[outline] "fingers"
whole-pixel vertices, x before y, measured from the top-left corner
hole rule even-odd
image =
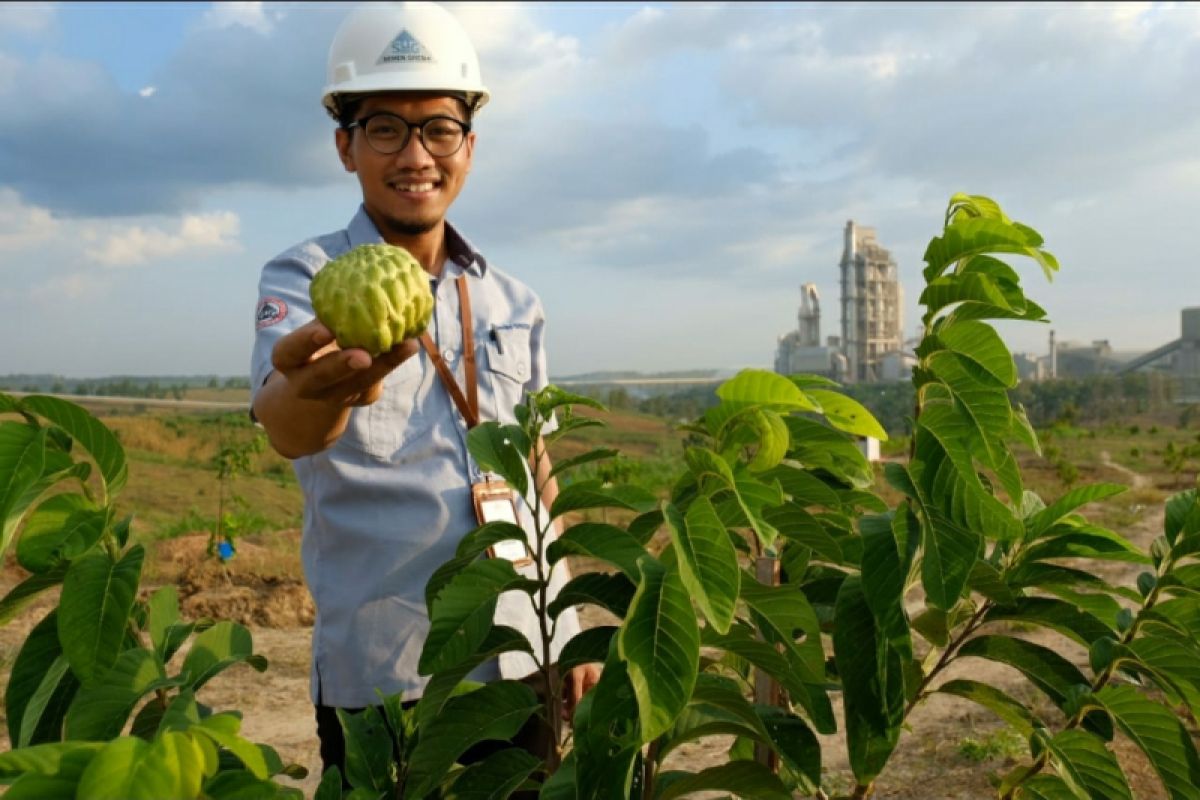
[[[272,364],[275,369],[285,373],[292,369],[303,366],[317,353],[333,343],[334,337],[331,331],[318,320],[314,320],[283,336],[275,345],[272,351]]]
[[[335,344],[332,332],[316,319],[279,339],[271,353],[274,368],[286,376],[297,396],[304,399],[335,402],[344,405],[367,405],[377,400],[382,393],[382,383],[387,374],[419,351],[417,340],[408,340],[373,360],[366,351],[356,348],[342,350]]]

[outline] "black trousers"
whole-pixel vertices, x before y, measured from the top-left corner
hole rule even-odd
[[[475,763],[500,750],[515,746],[525,750],[539,759],[543,759],[554,734],[539,714],[535,713],[526,722],[511,743],[498,741],[482,741],[469,748],[458,761],[465,765]],[[344,788],[351,788],[346,779],[346,745],[344,735],[334,707],[317,703],[315,707],[317,729],[324,772],[336,764],[342,775]],[[541,674],[535,674],[528,682],[537,692],[540,700],[544,702],[545,694],[540,690]],[[513,800],[536,800],[538,792],[518,792],[511,796]],[[408,710],[416,704],[415,700],[402,703],[402,707]],[[346,713],[359,713],[363,708],[345,708]],[[393,757],[399,759],[399,754],[394,752]]]

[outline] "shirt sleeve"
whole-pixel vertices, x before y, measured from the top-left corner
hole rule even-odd
[[[258,391],[272,372],[272,352],[277,340],[315,318],[308,291],[311,280],[325,257],[319,258],[312,248],[302,246],[289,251],[267,263],[261,273],[255,317],[255,335],[250,368],[251,392],[251,407]]]
[[[545,313],[541,302],[538,298],[535,302],[534,316],[530,333],[530,377],[525,386],[526,392],[531,393],[539,391],[549,385],[549,377],[545,344]],[[552,432],[558,428],[557,416],[553,413],[550,418],[544,423],[541,432],[543,436]]]

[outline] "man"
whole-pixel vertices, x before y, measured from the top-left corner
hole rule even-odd
[[[513,422],[513,405],[547,383],[542,304],[532,290],[490,264],[445,218],[470,171],[476,137],[471,118],[488,99],[474,49],[461,26],[447,11],[429,2],[391,5],[373,4],[355,9],[338,30],[329,53],[329,80],[322,103],[339,125],[334,137],[340,162],[361,183],[362,205],[345,230],[306,241],[267,263],[262,272],[252,368],[252,409],[278,452],[292,460],[305,497],[303,562],[318,613],[313,633],[312,688],[325,766],[344,765],[344,744],[334,708],[357,709],[378,702],[376,690],[415,699],[425,685],[416,668],[428,625],[423,589],[436,568],[451,558],[460,539],[477,525],[471,487],[484,477],[465,447],[473,410],[453,401],[450,384],[470,388],[470,373],[476,372],[478,417]],[[310,280],[325,263],[359,245],[381,242],[405,247],[429,273],[435,301],[428,348],[411,339],[374,358],[361,349],[338,349],[329,330],[315,319],[309,298]],[[503,603],[497,620],[530,633],[539,627],[527,603]],[[571,707],[598,678],[593,666],[566,675],[566,703]],[[524,677],[533,663],[486,664],[471,678]],[[575,617],[564,615],[553,643],[554,652],[579,629]],[[548,459],[534,465],[540,481],[550,474]],[[531,515],[523,499],[517,510],[528,531]],[[550,480],[546,505],[558,490]]]

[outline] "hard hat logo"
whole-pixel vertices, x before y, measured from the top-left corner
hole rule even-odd
[[[376,64],[395,63],[435,63],[436,60],[425,46],[406,30],[401,30],[385,49],[378,59]]]

